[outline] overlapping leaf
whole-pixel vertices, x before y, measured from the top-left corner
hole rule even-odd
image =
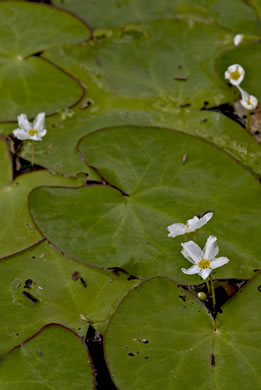
[[[128,295],[120,305],[112,319],[105,335],[105,352],[108,365],[115,383],[119,389],[132,390],[147,388],[155,390],[161,387],[167,390],[188,388],[208,390],[209,388],[227,390],[234,388],[241,390],[258,389],[261,384],[259,355],[260,357],[261,334],[258,322],[260,315],[260,292],[261,274],[252,281],[222,308],[223,313],[218,315],[215,323],[201,303],[176,286],[172,281],[162,278],[156,278],[141,285]],[[129,327],[122,327],[122,323],[128,323]]]
[[[87,26],[66,12],[42,5],[23,2],[15,3],[3,3],[0,6],[0,78],[1,86],[0,107],[0,121],[15,120],[18,114],[25,112],[31,117],[42,111],[52,113],[67,106],[74,104],[82,95],[83,91],[79,83],[56,67],[40,58],[31,56],[45,49],[68,42],[78,42],[89,38],[89,31]]]
[[[0,384],[2,390],[21,390],[21,388],[25,388],[29,390],[42,389],[47,389],[63,390],[68,387],[72,390],[93,390],[95,386],[90,357],[82,339],[75,334],[71,330],[56,324],[52,324],[43,328],[29,340],[11,351],[0,365]]]
[[[261,217],[256,205],[260,196],[261,187],[254,177],[221,152],[201,140],[167,129],[126,127],[97,131],[84,138],[80,144],[80,151],[90,165],[95,167],[108,182],[126,192],[128,196],[109,186],[94,186],[78,189],[58,189],[45,187],[34,190],[30,197],[30,206],[34,220],[45,237],[61,250],[71,256],[101,267],[121,267],[135,275],[146,277],[157,275],[167,275],[182,283],[200,282],[199,276],[186,276],[181,271],[181,267],[189,265],[180,253],[181,248],[180,243],[192,237],[180,237],[173,240],[167,237],[167,226],[175,222],[184,222],[188,219],[207,210],[213,210],[216,216],[199,232],[199,243],[202,247],[210,234],[217,236],[221,249],[221,254],[230,258],[230,263],[216,271],[219,277],[249,278],[259,265],[259,248],[258,239],[260,232],[259,222]],[[182,163],[185,154],[188,161]]]
[[[191,15],[197,16],[210,22],[215,22],[235,32],[256,33],[261,31],[260,23],[257,11],[248,4],[242,0],[232,0],[228,2],[225,0],[197,0],[197,2],[190,0],[172,0],[156,1],[152,2],[148,0],[108,0],[104,2],[101,0],[96,1],[66,0],[53,0],[54,4],[74,12],[78,15],[85,18],[94,28],[100,28],[116,26],[123,24],[137,22],[144,22],[151,19],[168,18],[176,14],[192,16]],[[257,1],[253,1],[253,6],[259,7]]]
[[[22,253],[0,261],[1,278],[0,283],[1,287],[0,310],[2,318],[0,329],[0,356],[6,353],[9,349],[22,342],[39,330],[42,326],[52,322],[57,322],[74,329],[84,338],[90,322],[98,330],[102,332],[116,306],[122,298],[137,281],[129,281],[126,277],[116,276],[111,273],[97,270],[80,263],[64,257],[45,243],[42,243]]]
[[[15,180],[11,181],[12,177],[12,170],[10,158],[7,147],[4,140],[0,137],[0,143],[1,153],[0,158],[1,164],[0,187],[0,219],[2,228],[0,234],[1,245],[0,252],[0,258],[2,258],[25,249],[29,247],[43,239],[41,235],[34,225],[28,210],[28,202],[27,198],[30,191],[35,187],[41,185],[45,185],[78,186],[83,184],[83,177],[72,179],[66,178],[62,176],[52,174],[44,170],[36,171],[18,176]]]

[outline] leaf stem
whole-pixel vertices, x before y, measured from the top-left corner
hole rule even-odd
[[[250,132],[251,130],[251,112],[249,109],[247,112],[247,131]]]
[[[208,279],[206,279],[206,284],[209,296],[211,295],[210,291],[210,287]]]
[[[214,283],[211,276],[209,276],[211,287],[211,292],[213,305],[213,309],[215,310],[216,302],[215,292]]]
[[[31,143],[32,151],[32,162],[31,160],[32,167],[33,169],[34,163],[34,142],[32,139]]]

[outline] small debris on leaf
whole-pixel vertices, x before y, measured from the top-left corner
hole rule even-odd
[[[77,280],[80,278],[80,275],[78,271],[75,271],[72,275],[72,280],[76,281]]]
[[[21,293],[33,303],[35,303],[39,302],[39,300],[29,293],[25,291],[24,291]]]
[[[188,79],[186,78],[188,77],[184,76],[178,75],[180,76],[176,76],[175,75],[174,80],[182,81],[186,81]]]
[[[31,289],[31,286],[33,282],[32,279],[28,279],[25,281],[24,288],[29,289]]]

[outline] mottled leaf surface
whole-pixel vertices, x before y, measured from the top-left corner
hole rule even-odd
[[[43,390],[49,389],[62,390],[69,387],[72,390],[91,390],[95,388],[94,379],[90,357],[82,339],[70,330],[56,324],[52,324],[43,328],[29,340],[11,351],[0,365],[0,381],[1,389],[6,390],[20,390],[23,388],[30,390],[38,389]]]
[[[257,207],[261,186],[255,178],[223,153],[199,139],[168,129],[122,127],[95,132],[84,138],[80,144],[80,150],[82,155],[90,165],[95,167],[108,182],[128,194],[124,195],[118,190],[108,186],[100,185],[77,189],[59,189],[44,187],[34,190],[30,197],[30,207],[33,218],[43,235],[62,251],[70,256],[101,267],[122,267],[132,274],[144,277],[159,275],[169,276],[181,283],[200,283],[200,277],[183,275],[181,267],[189,267],[189,262],[180,254],[181,242],[194,238],[181,236],[174,239],[167,237],[167,226],[175,222],[183,222],[207,210],[214,210],[215,216],[198,234],[199,244],[203,247],[209,234],[217,236],[220,247],[220,255],[230,258],[230,263],[216,271],[218,277],[249,278],[258,267],[259,249],[258,241],[260,216]],[[185,154],[188,160],[182,163]]]
[[[113,380],[119,389],[130,390],[149,388],[153,390],[162,387],[170,390],[175,389],[180,390],[186,388],[207,390],[212,389],[228,390],[235,387],[241,390],[258,389],[261,383],[259,358],[261,345],[261,336],[258,320],[260,313],[260,290],[261,276],[260,274],[227,303],[223,308],[223,313],[217,315],[216,325],[201,303],[181,289],[176,286],[174,282],[163,278],[156,278],[144,283],[134,290],[124,299],[113,316],[105,335],[105,354]],[[122,323],[128,323],[129,327],[122,327]]]

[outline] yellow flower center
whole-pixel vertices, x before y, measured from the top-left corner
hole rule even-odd
[[[32,129],[29,130],[28,133],[30,136],[33,136],[38,134],[38,130],[32,128]]]
[[[235,71],[230,73],[230,75],[231,79],[236,80],[238,80],[240,77],[241,76],[239,71],[237,70]]]
[[[202,269],[206,269],[210,268],[210,260],[204,259],[204,258],[200,260],[197,265],[200,266],[198,267]]]

